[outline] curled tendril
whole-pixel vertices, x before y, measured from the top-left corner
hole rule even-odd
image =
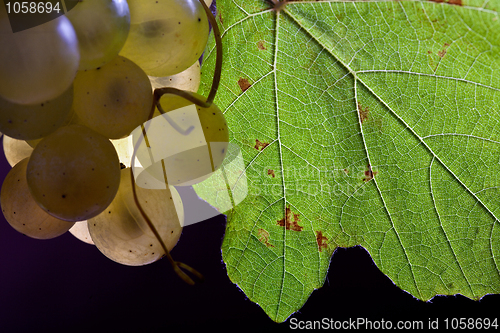
[[[214,75],[210,92],[205,102],[193,94],[193,93],[169,87],[159,88],[155,89],[153,95],[153,104],[148,119],[152,120],[156,106],[162,114],[166,114],[159,102],[162,95],[167,94],[174,94],[184,98],[201,107],[206,108],[211,106],[216,95],[220,83],[222,64],[222,42],[220,32],[215,18],[203,0],[199,0],[203,7],[212,26],[216,43],[216,62]],[[186,271],[197,277],[199,280],[203,281],[203,275],[191,267],[181,262],[175,261],[170,254],[168,249],[157,230],[143,209],[139,202],[136,189],[136,185],[133,173],[133,167],[130,171],[134,201],[144,219],[155,236],[158,240],[165,253],[165,256],[171,264],[176,274],[187,283],[191,285],[195,284],[194,280],[183,271]],[[186,130],[180,129],[177,124],[170,119],[166,118],[173,127],[182,134],[187,135],[194,129],[190,127]],[[141,142],[140,137],[134,148],[131,160],[131,165],[133,165],[136,156],[136,152]],[[151,148],[147,136],[144,126],[142,126],[143,137],[148,148]],[[161,160],[166,187],[168,190],[168,185],[164,160]]]
[[[212,26],[216,44],[216,61],[214,75],[210,92],[205,102],[192,93],[175,88],[170,87],[158,88],[154,90],[154,100],[153,102],[154,106],[159,105],[159,100],[163,94],[175,94],[201,107],[206,108],[210,107],[216,95],[220,83],[222,66],[222,42],[220,32],[215,18],[212,13],[203,0],[199,0],[205,10],[209,21]],[[159,107],[160,112],[162,111]]]

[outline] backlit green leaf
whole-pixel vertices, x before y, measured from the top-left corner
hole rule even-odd
[[[461,294],[476,300],[488,293],[500,293],[500,80],[500,0],[378,1],[300,1],[285,3],[276,11],[270,2],[261,0],[217,0],[219,24],[223,33],[224,61],[221,85],[216,101],[228,120],[232,142],[240,146],[246,169],[248,196],[230,211],[222,251],[229,277],[274,320],[280,322],[302,307],[313,290],[323,285],[333,251],[338,247],[362,246],[368,250],[375,263],[396,285],[419,299],[428,300],[439,294]],[[206,95],[212,80],[215,55],[212,43],[205,58],[201,92]]]

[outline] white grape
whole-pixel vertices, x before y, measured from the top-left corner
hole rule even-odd
[[[50,215],[41,208],[33,198],[28,187],[26,176],[26,170],[28,163],[28,157],[14,166],[7,175],[2,185],[0,196],[0,201],[3,214],[10,225],[16,230],[30,237],[38,239],[50,239],[61,235],[70,229],[74,223],[58,219]]]
[[[127,167],[131,167],[131,159],[133,152],[132,138],[133,137],[129,136],[122,139],[111,140],[111,142],[115,148],[117,152],[120,162],[121,163]]]
[[[129,135],[132,130],[147,120],[152,108],[153,98],[151,84],[148,77],[141,68],[131,61],[121,56],[117,56],[105,65],[97,69],[78,72],[74,82],[74,109],[80,123],[111,139],[119,139]]]
[[[99,250],[110,259],[125,265],[137,266],[151,263],[161,258],[165,253],[160,244],[148,226],[135,203],[133,195],[130,168],[126,168],[121,171],[120,187],[114,200],[102,213],[88,221],[89,231],[93,241]],[[154,225],[169,251],[175,246],[181,234],[184,216],[183,210],[177,211],[174,202],[174,192],[178,196],[175,190],[171,187],[160,190],[153,190],[136,187],[138,199],[143,209]]]
[[[75,29],[79,42],[80,58],[79,70],[95,69],[103,65],[116,57],[123,46],[128,35],[130,27],[130,15],[127,2],[123,0],[80,0],[77,6],[66,14]]]
[[[8,162],[12,167],[25,158],[29,157],[34,149],[26,142],[27,141],[15,139],[5,135],[3,137],[3,147],[4,153]]]
[[[128,0],[131,19],[131,26],[128,38],[120,54],[130,59],[139,65],[149,75],[159,77],[174,75],[183,71],[192,65],[202,55],[208,40],[209,28],[207,16],[201,3],[197,0]]]
[[[78,239],[88,244],[94,245],[93,241],[92,241],[88,228],[88,224],[87,220],[83,221],[80,221],[75,223],[69,230],[70,233]]]
[[[40,103],[27,105],[23,104],[12,103],[0,97],[0,130],[9,136],[17,139],[28,140],[35,140],[46,136],[65,124],[71,113],[71,108],[73,101],[73,86],[70,86],[64,93],[51,100]]]
[[[71,84],[75,76],[79,63],[79,53],[77,36],[70,22],[65,16],[61,16],[48,22],[29,29],[13,33],[4,6],[0,6],[0,96],[14,103],[25,104],[41,103],[55,98],[63,93]]]
[[[159,77],[149,76],[153,88],[173,87],[182,90],[193,92],[197,92],[199,88],[201,79],[201,73],[199,61],[197,60],[194,64],[187,69],[180,73],[171,76],[163,77]]]
[[[88,219],[102,212],[112,201],[118,189],[120,177],[120,168],[117,154],[111,142],[101,135],[81,125],[72,125],[62,127],[39,142],[30,157],[27,170],[27,178],[31,193],[40,206],[50,214],[60,219],[77,222]]]
[[[208,108],[200,107],[181,97],[171,94],[164,94],[159,101],[166,114],[162,115],[155,113],[155,117],[144,125],[148,142],[151,148],[147,147],[141,126],[132,132],[134,148],[137,144],[136,156],[142,167],[158,180],[164,181],[166,175],[168,184],[176,186],[186,186],[198,183],[206,179],[221,166],[227,152],[229,137],[227,123],[220,109],[214,103]],[[170,145],[165,142],[176,142]],[[203,97],[196,94],[202,100]]]

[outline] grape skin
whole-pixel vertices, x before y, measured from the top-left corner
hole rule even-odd
[[[157,88],[170,87],[176,88],[182,90],[193,92],[197,92],[199,88],[201,79],[201,73],[200,64],[198,59],[194,64],[187,69],[177,74],[170,76],[163,77],[159,77],[149,76],[153,89]]]
[[[0,6],[0,96],[14,103],[25,104],[41,103],[55,98],[68,89],[75,76],[79,63],[79,53],[77,36],[70,22],[66,17],[62,16],[33,28],[13,33],[4,6]]]
[[[66,14],[75,29],[79,42],[80,58],[79,70],[83,70],[94,69],[102,66],[116,57],[123,46],[129,33],[130,25],[130,15],[127,2],[118,0],[81,0],[76,7]]]
[[[73,101],[73,86],[71,85],[63,94],[51,100],[31,105],[18,104],[10,102],[0,97],[0,131],[13,138],[25,140],[35,140],[46,136],[51,133],[64,124],[71,113],[71,108]]]
[[[131,159],[133,151],[132,140],[133,139],[129,136],[127,137],[122,139],[112,140],[111,141],[117,152],[120,162],[121,163],[126,167],[130,167],[131,165]]]
[[[147,225],[136,205],[133,197],[130,168],[126,168],[121,171],[120,187],[115,198],[105,211],[88,221],[89,231],[93,241],[99,250],[110,259],[125,265],[136,266],[148,264],[158,260],[165,254],[157,239]],[[174,200],[175,196],[180,197],[173,187],[162,190],[153,190],[136,187],[138,200],[163,240],[169,251],[175,246],[181,234],[184,217],[183,209],[176,211]]]
[[[75,237],[83,242],[88,243],[86,244],[94,245],[94,244],[91,238],[88,228],[88,223],[85,219],[85,221],[80,221],[75,223],[69,230],[70,233]]]
[[[74,109],[79,123],[92,129],[110,139],[119,139],[129,135],[132,130],[147,120],[152,108],[153,97],[151,84],[148,77],[141,68],[131,61],[121,56],[118,56],[99,69],[78,72],[74,82],[75,91],[74,102]]]
[[[31,193],[40,206],[50,214],[61,219],[74,222],[88,219],[102,212],[112,201],[118,189],[120,176],[120,168],[117,154],[111,142],[101,135],[81,125],[71,125],[63,127],[46,137],[38,143],[29,160],[27,171],[27,178]]]
[[[196,184],[206,179],[221,166],[227,152],[227,148],[229,140],[229,132],[226,120],[220,109],[214,103],[208,108],[203,108],[196,105],[197,114],[208,146],[203,146],[186,150],[182,152],[168,157],[164,159],[169,184],[176,186],[188,186]],[[160,103],[164,111],[167,113],[193,104],[191,102],[179,96],[171,94],[165,94],[160,99]],[[145,170],[160,181],[164,181],[163,167],[161,162],[156,162]],[[151,165],[150,160],[149,153],[140,148],[137,153],[137,158],[142,165]],[[152,146],[154,142],[162,142],[164,138],[152,136],[154,137],[147,138]],[[134,144],[138,139],[137,134],[142,135],[142,131],[134,132]],[[161,117],[160,111],[155,110],[155,117]],[[194,141],[187,136],[185,142]],[[194,95],[203,100],[203,96],[196,94]],[[208,154],[205,153],[208,147]]]
[[[9,172],[4,180],[0,194],[0,202],[4,216],[10,225],[19,232],[36,239],[49,239],[57,237],[63,234],[71,228],[74,223],[61,220],[50,215],[41,208],[33,198],[28,187],[26,176],[26,170],[28,163],[28,158],[25,158],[13,167]]]
[[[17,164],[22,160],[30,156],[33,150],[33,149],[26,141],[22,140],[15,139],[5,135],[3,137],[3,148],[5,156],[7,160],[11,167],[13,167]]]
[[[202,54],[208,41],[209,28],[207,16],[199,0],[128,0],[131,19],[131,26],[128,38],[120,54],[130,59],[139,65],[148,75],[159,77],[170,76],[182,72],[193,64]]]

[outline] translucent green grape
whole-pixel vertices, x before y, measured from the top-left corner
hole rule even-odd
[[[198,0],[128,0],[131,18],[131,29],[125,44],[120,54],[130,59],[139,65],[150,76],[162,77],[177,74],[188,68],[202,55],[208,39],[209,29],[207,17],[203,7]]]
[[[98,215],[111,203],[118,189],[120,177],[120,167],[117,154],[111,142],[103,136],[81,125],[71,125],[62,127],[39,142],[32,153],[27,167],[27,180],[33,197],[44,210],[57,218],[69,221],[82,221]]]
[[[66,14],[75,29],[79,42],[80,58],[79,70],[95,69],[103,65],[116,57],[123,46],[128,35],[130,27],[130,15],[127,2],[124,0],[80,0],[77,6]]]
[[[105,65],[97,69],[78,72],[74,82],[74,109],[80,123],[111,139],[118,139],[129,135],[132,130],[147,120],[152,108],[153,98],[151,83],[144,71],[131,61],[121,56],[117,56]]]
[[[80,61],[77,36],[71,23],[64,15],[48,22],[29,29],[13,33],[4,6],[0,6],[0,96],[14,103],[25,104],[35,104],[54,99],[68,89],[74,78]]]
[[[26,176],[26,171],[28,163],[28,158],[25,158],[14,166],[9,172],[4,180],[0,194],[0,202],[4,216],[10,225],[19,232],[36,239],[50,239],[62,235],[72,227],[74,223],[58,219],[50,215],[39,206],[32,196],[28,187]]]

